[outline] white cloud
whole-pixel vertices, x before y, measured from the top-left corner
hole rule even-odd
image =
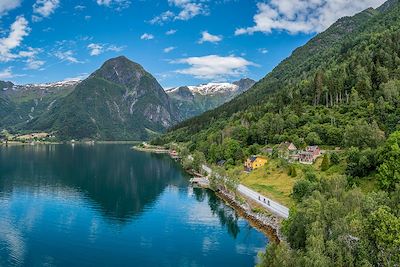
[[[139,38],[142,40],[150,40],[154,39],[154,35],[146,33],[145,33]]]
[[[50,15],[54,13],[54,11],[58,8],[59,4],[59,0],[37,0],[33,6],[33,11],[34,15],[32,17],[33,21],[39,21],[43,18],[49,17]]]
[[[14,77],[14,73],[13,75],[11,67],[9,67],[5,69],[0,71],[0,80],[13,78]]]
[[[62,61],[66,61],[70,63],[83,63],[83,62],[78,60],[75,56],[73,51],[72,50],[69,50],[65,51],[58,51],[54,53],[55,57],[56,57]]]
[[[13,67],[8,67],[2,70],[0,70],[0,80],[11,79],[11,78],[20,77],[27,76],[23,74],[17,74],[13,73],[12,68]]]
[[[263,54],[267,54],[269,52],[268,49],[264,48],[259,48],[258,51]]]
[[[169,53],[176,49],[177,48],[172,46],[170,47],[164,48],[163,52],[164,50],[164,53]]]
[[[24,68],[31,70],[36,70],[41,68],[46,62],[41,60],[37,59],[37,55],[42,52],[42,49],[40,49],[29,47],[28,50],[18,52],[18,56],[22,58],[26,58],[26,67]]]
[[[190,57],[177,60],[170,62],[177,64],[186,64],[191,66],[185,69],[175,70],[176,73],[184,74],[193,76],[200,79],[205,79],[209,80],[214,79],[219,79],[223,78],[240,76],[244,74],[247,70],[248,66],[257,66],[257,65],[241,57],[237,57],[232,55],[226,57],[215,55],[207,55],[209,56],[197,57]]]
[[[21,42],[22,42],[24,37],[28,35],[30,30],[28,26],[28,22],[23,16],[19,16],[11,26],[8,36],[0,39],[0,62],[5,62],[9,61],[18,57],[18,55],[12,54],[12,50],[20,46]]]
[[[77,5],[73,8],[76,10],[81,11],[86,9],[86,6],[82,5]]]
[[[166,11],[160,14],[160,15],[155,17],[149,21],[152,24],[163,24],[163,23],[173,19],[175,16],[175,14],[171,11]]]
[[[173,35],[178,31],[174,29],[170,29],[172,30],[168,30],[166,33],[166,35]]]
[[[1,0],[0,3],[0,16],[7,13],[7,12],[20,6],[21,2],[21,0]]]
[[[222,36],[213,35],[206,31],[201,32],[202,36],[199,42],[201,44],[205,42],[217,43],[221,41],[222,40]]]
[[[205,14],[203,15],[208,14],[206,7],[201,3],[196,2],[191,0],[168,0],[169,3],[181,8],[181,10],[174,19],[179,20],[188,20],[198,15]]]
[[[96,1],[98,5],[110,6],[109,5],[111,4],[112,0],[98,0]]]
[[[102,52],[103,54],[103,46],[99,44],[92,43],[88,45],[87,48],[91,50],[90,53],[91,56],[96,56],[101,54]]]
[[[168,0],[168,3],[173,7],[178,9],[177,13],[172,11],[168,10],[153,18],[150,22],[152,24],[162,24],[165,22],[173,20],[181,20],[186,21],[195,17],[199,15],[208,15],[208,6],[204,4],[205,0]]]
[[[32,58],[28,58],[26,62],[26,68],[30,70],[36,70],[41,68],[46,62],[41,60],[39,60]]]
[[[107,51],[119,52],[123,50],[125,48],[123,47],[118,46],[114,45],[103,44],[93,43],[92,43],[87,46],[87,47],[90,51],[90,55],[93,56],[97,56]]]
[[[122,46],[111,45],[106,48],[107,51],[120,52],[124,50],[125,48],[126,47]]]
[[[250,34],[257,32],[270,33],[274,30],[282,31],[286,31],[292,34],[301,33],[309,33],[320,32],[326,29],[341,17],[346,16],[350,16],[367,8],[371,7],[375,8],[384,3],[386,0],[365,0],[361,1],[347,0],[272,0],[267,3],[261,2],[257,3],[258,12],[253,18],[255,25],[251,27],[244,28],[240,28],[235,31],[235,35]]]
[[[130,6],[131,2],[130,0],[96,0],[97,4],[101,6],[104,6],[114,8],[118,11],[122,10],[123,9],[127,8]]]

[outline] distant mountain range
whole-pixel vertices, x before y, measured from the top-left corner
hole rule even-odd
[[[66,81],[54,83],[42,84],[15,85],[10,82],[0,82],[0,127],[6,127],[20,128],[31,120],[40,116],[47,110],[51,108],[55,103],[72,92],[80,81],[76,80],[69,81]]]
[[[121,56],[107,61],[96,71],[83,81],[73,80],[43,84],[14,85],[10,82],[0,82],[0,128],[6,128],[12,131],[32,132],[39,131],[54,132],[57,137],[63,140],[72,139],[121,140],[146,140],[164,131],[177,123],[216,107],[230,100],[239,94],[249,89],[255,82],[249,79],[243,79],[234,83],[213,83],[197,86],[186,86],[172,89],[165,91],[153,76],[138,64],[131,61],[125,57]]]
[[[229,83],[210,83],[197,86],[185,86],[173,88],[166,91],[178,109],[182,117],[186,119],[199,115],[206,111],[213,109],[229,101],[238,95],[246,91],[254,85],[255,81],[248,79],[241,79],[240,81]]]

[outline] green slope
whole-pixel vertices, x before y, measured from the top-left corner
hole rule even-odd
[[[216,109],[175,126],[170,133],[163,138],[162,142],[174,140],[192,142],[191,149],[198,148],[211,159],[209,151],[211,141],[217,145],[221,145],[221,129],[224,137],[235,139],[245,147],[254,144],[276,143],[290,139],[301,145],[305,143],[317,143],[341,146],[352,144],[354,140],[346,140],[345,135],[347,127],[363,125],[371,131],[370,135],[381,134],[378,128],[388,134],[396,129],[400,113],[398,107],[398,97],[400,74],[400,45],[398,41],[400,36],[400,10],[398,1],[392,1],[387,7],[376,10],[369,9],[354,16],[342,18],[323,33],[319,34],[302,47],[295,50],[292,55],[281,63],[270,73],[245,93]]]

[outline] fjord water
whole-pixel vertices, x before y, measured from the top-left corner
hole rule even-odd
[[[265,236],[253,228],[244,220],[239,217],[210,191],[190,188],[188,182],[189,178],[177,163],[167,156],[132,151],[129,145],[43,145],[31,146],[22,146],[0,147],[0,266],[254,266],[258,252],[263,250],[268,241]]]

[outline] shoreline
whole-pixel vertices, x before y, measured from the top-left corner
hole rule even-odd
[[[268,216],[258,213],[252,211],[249,201],[245,201],[247,205],[241,204],[235,200],[233,196],[228,193],[221,191],[217,191],[210,189],[221,199],[229,206],[235,210],[238,214],[249,222],[252,226],[260,231],[269,238],[268,239],[276,243],[280,243],[284,239],[280,231],[279,221],[276,217],[272,215]]]
[[[276,243],[278,243],[284,240],[284,238],[280,230],[280,219],[276,215],[270,214],[266,215],[259,213],[253,211],[253,208],[258,207],[252,201],[243,196],[246,200],[244,204],[239,203],[231,193],[219,190],[215,190],[209,187],[205,188],[211,190],[216,194],[216,196],[224,201],[226,205],[230,206],[232,208],[242,217],[246,220],[255,228],[264,234],[270,240]],[[154,148],[149,147],[145,148],[135,146],[131,148],[137,151],[150,153],[165,154],[169,154],[170,150],[166,149]],[[187,173],[196,176],[198,174],[192,170],[183,169]],[[179,161],[180,165],[182,166],[181,162]]]
[[[0,146],[13,146],[34,145],[50,145],[71,144],[83,144],[87,145],[104,144],[137,144],[141,142],[139,141],[77,141],[73,142],[69,141],[60,141],[56,142],[46,141],[33,141],[29,142],[13,141],[8,141],[7,143],[3,142],[0,142]]]
[[[161,154],[169,154],[170,152],[170,150],[164,149],[148,148],[133,146],[132,149],[136,151],[152,153]]]

